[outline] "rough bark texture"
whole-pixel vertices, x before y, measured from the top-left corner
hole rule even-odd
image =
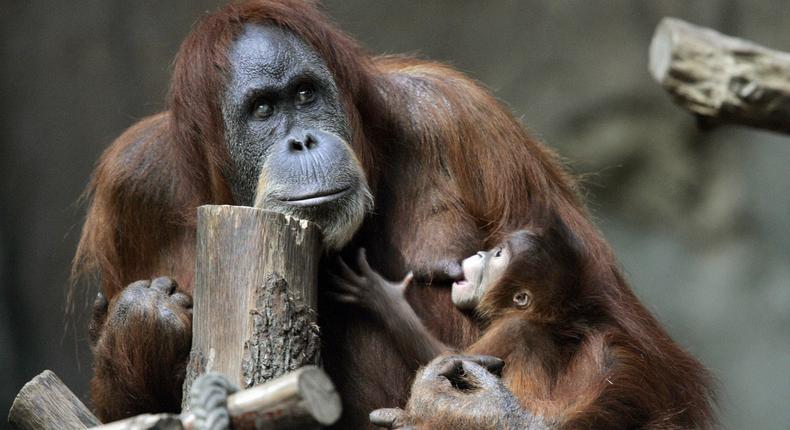
[[[249,339],[245,342],[242,366],[243,387],[250,387],[270,380],[278,376],[297,369],[306,363],[318,364],[320,360],[320,341],[315,312],[307,306],[298,289],[290,292],[288,283],[275,273],[271,273],[264,285],[256,288],[254,292],[256,304],[250,312],[252,320],[252,329]]]
[[[769,49],[748,41],[727,36],[706,28],[696,26],[675,18],[665,18],[656,29],[650,48],[650,70],[652,75],[672,96],[675,102],[697,115],[704,121],[710,123],[734,123],[786,133],[790,133],[790,54]]]
[[[87,408],[63,383],[51,370],[45,370],[26,384],[20,391],[13,403],[7,421],[17,430],[82,429],[99,424],[99,421]]]
[[[243,389],[272,379],[308,364],[319,365],[319,341],[315,315],[317,269],[321,254],[320,230],[309,222],[254,208],[246,207],[209,205],[198,208],[198,234],[194,293],[193,340],[191,357],[184,386],[184,406],[188,404],[189,388],[196,375],[210,371],[222,373]]]

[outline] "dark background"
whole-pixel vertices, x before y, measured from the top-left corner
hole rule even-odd
[[[487,85],[547,144],[557,149],[583,181],[595,219],[615,248],[635,290],[677,340],[710,367],[721,382],[721,420],[727,429],[789,429],[790,423],[790,138],[739,128],[723,128],[707,133],[698,132],[691,117],[674,106],[646,72],[649,39],[661,16],[673,15],[790,52],[790,5],[785,1],[756,0],[664,1],[394,1],[334,0],[323,3],[340,25],[377,53],[411,52],[450,63]],[[96,291],[83,285],[71,317],[65,314],[68,273],[85,210],[77,201],[100,152],[125,128],[138,119],[161,110],[173,55],[196,18],[222,1],[4,0],[0,7],[0,351],[0,416],[4,416],[20,386],[45,368],[52,369],[77,393],[86,399],[91,359],[87,348],[84,304]]]

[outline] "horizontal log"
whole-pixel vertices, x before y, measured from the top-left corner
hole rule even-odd
[[[237,392],[228,396],[226,406],[232,429],[289,430],[311,430],[332,424],[338,420],[342,411],[340,398],[333,384],[324,371],[314,366],[305,366],[276,379],[249,389]],[[195,426],[195,416],[191,411],[181,415],[167,414],[146,414],[92,428],[91,430],[192,430]],[[200,430],[220,430],[212,428]]]
[[[664,18],[657,27],[650,46],[649,68],[652,75],[669,93],[676,103],[695,114],[706,124],[730,123],[755,127],[790,134],[790,53],[769,49],[749,41],[724,35],[713,30],[693,25],[675,18]]]
[[[333,424],[340,416],[342,408],[340,398],[328,376],[316,366],[305,366],[297,370],[271,381],[237,393],[229,397],[227,405],[233,428],[296,429],[312,429]]]

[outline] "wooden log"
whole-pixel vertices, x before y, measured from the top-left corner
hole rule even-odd
[[[232,429],[291,430],[315,429],[332,424],[341,416],[341,403],[340,398],[328,376],[320,369],[314,366],[306,366],[268,382],[230,395],[227,399],[227,409]],[[182,415],[166,414],[147,414],[95,427],[92,430],[151,430],[155,429],[190,430],[195,429],[195,416],[188,412]]]
[[[193,428],[184,424],[186,417],[180,415],[163,413],[161,414],[144,414],[91,428],[90,430],[190,430]]]
[[[766,48],[746,40],[730,37],[709,29],[693,25],[675,18],[664,18],[657,27],[650,46],[649,68],[652,75],[670,94],[675,102],[698,116],[705,124],[734,123],[790,134],[790,54]]]
[[[87,408],[51,370],[45,370],[23,386],[14,401],[9,412],[8,421],[15,430],[22,430],[77,429],[82,430],[99,424],[99,421]]]
[[[320,361],[319,331],[316,322],[317,270],[322,251],[320,243],[320,230],[310,222],[250,207],[208,205],[198,208],[198,222],[194,295],[192,348],[184,389],[184,408],[188,405],[189,387],[196,376],[209,371],[220,372],[242,388],[248,388],[310,364],[317,365]]]
[[[314,366],[306,366],[267,383],[234,394],[228,398],[227,406],[233,429],[255,428],[260,429],[315,429],[332,424],[340,417],[341,409],[340,398],[328,376],[320,369]]]

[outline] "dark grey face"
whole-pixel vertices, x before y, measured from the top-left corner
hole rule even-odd
[[[316,222],[323,229],[326,245],[338,248],[348,241],[361,224],[365,213],[373,204],[362,169],[349,144],[351,133],[340,99],[337,86],[325,63],[314,50],[288,31],[272,26],[248,25],[229,51],[231,69],[227,90],[221,103],[228,147],[233,166],[228,178],[237,204],[257,206]]]

